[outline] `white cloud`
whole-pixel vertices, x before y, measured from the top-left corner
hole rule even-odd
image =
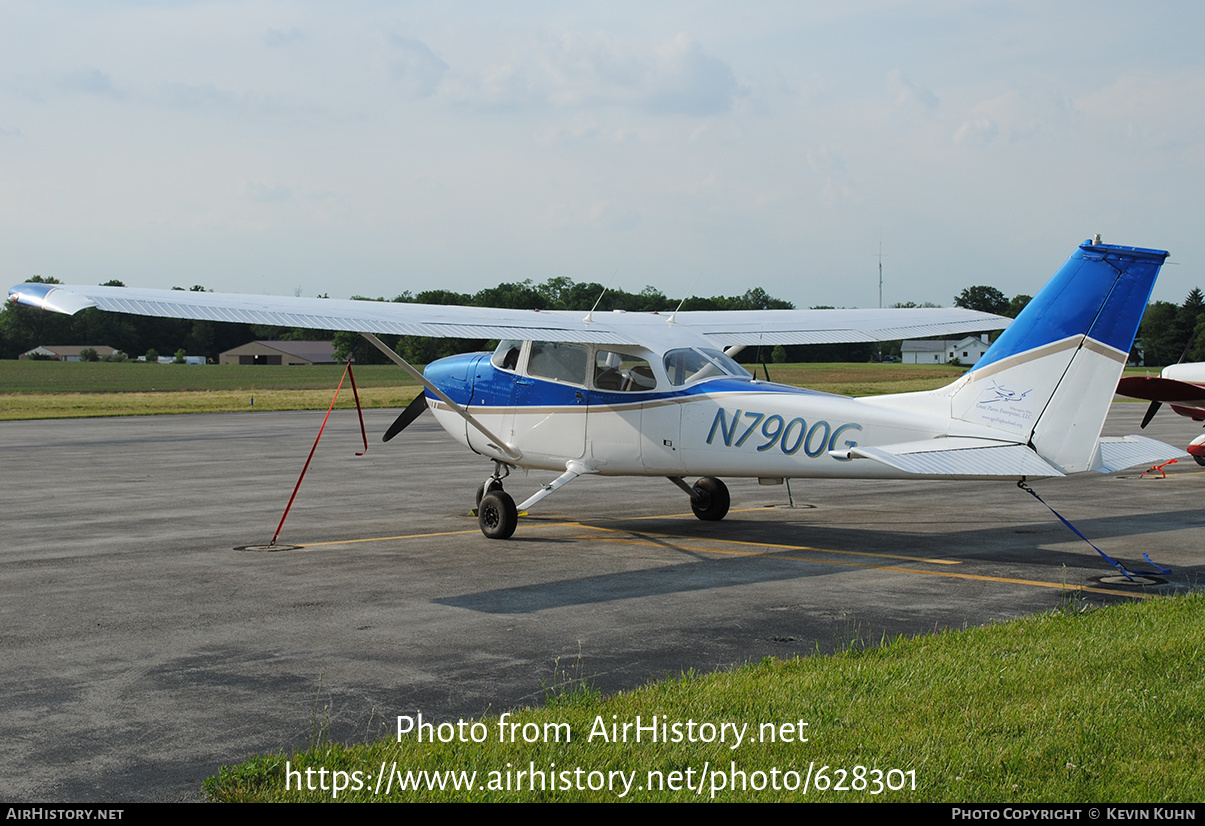
[[[423,42],[413,38],[394,36],[389,39],[391,73],[408,98],[422,98],[432,95],[442,80],[449,67]]]
[[[955,131],[954,142],[964,145],[987,145],[999,137],[1012,142],[1022,141],[1064,126],[1069,120],[1070,110],[1063,98],[1054,89],[1031,89],[1026,91],[1012,90],[983,101],[972,107],[966,118]]]
[[[568,144],[588,138],[592,138],[600,134],[600,125],[598,119],[586,112],[578,112],[566,122],[560,122],[548,129],[539,130],[536,134],[537,140],[546,145],[559,144]]]
[[[64,78],[61,85],[69,91],[118,99],[123,96],[114,86],[109,75],[95,68],[80,69],[70,73]]]
[[[974,114],[960,125],[956,131],[954,137],[955,143],[968,146],[984,146],[992,142],[998,135],[1000,131],[999,124],[991,117],[985,113],[980,112]]]
[[[935,112],[940,104],[940,99],[930,90],[917,85],[895,68],[888,73],[888,89],[898,107],[906,109],[923,111],[927,113]]]
[[[700,46],[683,33],[657,50],[658,60],[652,67],[645,97],[645,106],[649,111],[705,116],[724,113],[732,109],[736,100],[748,93],[737,82],[734,72],[725,62],[704,53]]]
[[[291,201],[294,197],[293,189],[285,184],[264,180],[257,181],[246,181],[241,186],[241,194],[248,200],[259,202]]]
[[[1075,109],[1090,120],[1094,129],[1109,135],[1136,149],[1163,149],[1188,145],[1197,146],[1205,142],[1205,124],[1201,117],[1199,101],[1205,100],[1205,69],[1198,65],[1187,70],[1172,72],[1134,71],[1121,76],[1115,82],[1082,96],[1075,101]]]
[[[681,34],[653,48],[618,40],[606,34],[567,33],[555,41],[538,41],[535,51],[520,54],[517,49],[470,76],[466,100],[493,108],[551,107],[556,108],[621,107],[647,114],[682,114],[703,117],[730,112],[738,100],[748,94],[726,62],[708,54],[689,35]]]
[[[847,170],[843,156],[826,146],[821,146],[816,149],[808,149],[805,155],[810,166],[817,171],[843,173]]]
[[[261,39],[264,45],[273,48],[285,46],[305,40],[307,35],[298,27],[292,27],[286,30],[274,28],[269,28],[263,35]]]
[[[642,220],[639,211],[609,202],[602,202],[594,205],[591,209],[590,216],[593,224],[598,227],[610,230],[625,231],[634,229]]]

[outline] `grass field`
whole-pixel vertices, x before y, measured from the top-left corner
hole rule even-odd
[[[0,420],[206,412],[261,411],[326,408],[344,370],[341,366],[288,367],[284,366],[210,366],[125,363],[71,363],[28,361],[0,361]],[[771,380],[844,395],[905,392],[936,388],[955,380],[964,370],[958,367],[890,364],[791,364],[769,366]],[[418,384],[393,365],[368,365],[355,368],[356,380],[364,407],[397,407],[406,405],[418,391]],[[355,405],[347,384],[339,397],[340,408]],[[764,378],[763,369],[757,367],[758,378]]]
[[[213,412],[301,410],[327,407],[344,369],[340,366],[289,367],[285,366],[210,366],[125,363],[73,363],[0,360],[0,420]],[[833,364],[770,364],[768,373],[773,381],[849,396],[921,391],[941,387],[963,374],[964,368],[936,365],[841,363]],[[363,406],[373,408],[405,406],[418,391],[418,384],[393,365],[368,365],[354,368]],[[355,406],[349,385],[339,394],[339,408]],[[1157,374],[1157,369],[1131,368],[1126,375]],[[757,366],[757,378],[765,378],[762,366]]]
[[[205,788],[218,801],[606,801],[619,799],[618,789],[578,789],[572,774],[543,791],[515,790],[515,769],[602,772],[580,778],[631,780],[627,801],[871,801],[1010,803],[1199,803],[1205,781],[1205,718],[1199,707],[1205,692],[1205,594],[1084,611],[1070,596],[1062,611],[965,631],[887,641],[870,648],[856,642],[839,655],[777,661],[705,676],[688,675],[603,699],[581,683],[549,695],[549,707],[515,712],[504,723],[542,734],[534,743],[501,742],[500,716],[480,718],[481,742],[419,742],[415,734],[352,747],[318,741],[305,752],[264,756],[222,770]],[[616,742],[591,735],[603,724],[631,722],[641,720],[749,725],[740,747],[718,742]],[[475,773],[473,791],[452,788],[397,791],[404,778],[424,786],[449,771]],[[306,769],[327,769],[327,790],[297,790]],[[378,793],[375,780],[383,768],[396,787],[389,795]],[[333,771],[342,771],[346,786],[335,796]],[[286,791],[286,763],[297,774]]]
[[[0,420],[211,412],[302,410],[327,407],[344,371],[342,366],[289,367],[283,366],[210,366],[125,363],[71,363],[24,361],[0,361]],[[394,366],[371,365],[354,368],[362,405],[373,408],[405,406],[417,394],[419,385]],[[337,404],[341,408],[355,406],[350,383],[345,383]]]

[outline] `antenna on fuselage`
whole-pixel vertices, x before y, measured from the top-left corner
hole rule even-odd
[[[681,310],[682,307],[691,295],[693,295],[694,288],[702,275],[701,271],[692,284],[690,289],[680,302],[679,304],[671,314],[667,320],[667,324],[673,325],[675,322],[677,312]]]
[[[583,323],[589,324],[593,322],[592,314],[599,304],[602,298],[609,289],[619,268],[616,268],[611,278],[586,316],[582,319]]]

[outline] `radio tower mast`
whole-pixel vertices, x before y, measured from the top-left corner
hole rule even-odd
[[[878,303],[879,309],[883,309],[883,280],[882,257],[882,242],[880,237],[878,269],[879,274],[878,295],[879,302]],[[882,343],[880,341],[877,348],[877,361],[881,363],[883,359],[882,352]]]

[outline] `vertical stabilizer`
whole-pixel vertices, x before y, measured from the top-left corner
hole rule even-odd
[[[953,386],[951,414],[955,419],[987,426],[1033,446],[1040,455],[1068,473],[1091,469],[1103,424],[1159,270],[1169,253],[1164,251],[1086,242],[1078,249],[969,372]]]

